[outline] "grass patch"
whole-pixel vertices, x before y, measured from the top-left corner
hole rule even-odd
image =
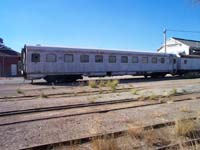
[[[42,92],[41,91],[40,97],[43,98],[48,98],[48,95]]]
[[[118,80],[109,80],[107,83],[107,87],[110,87],[113,92],[116,91],[116,87],[118,86],[119,82]]]
[[[186,106],[184,106],[179,109],[181,112],[190,113],[193,111],[191,110]]]
[[[120,148],[119,148],[117,143],[116,142],[114,138],[110,137],[104,137],[102,138],[93,138],[92,141],[92,150],[120,150]]]
[[[195,129],[195,125],[193,120],[178,120],[180,121],[176,121],[175,124],[175,131],[178,136],[186,136],[190,133]]]
[[[93,88],[97,88],[98,86],[97,82],[92,80],[91,79],[88,83],[89,87]]]
[[[19,88],[15,91],[19,94],[24,94],[24,92]]]
[[[51,89],[56,89],[55,86],[52,86]]]
[[[136,89],[131,89],[130,92],[134,95],[138,95],[138,90]]]
[[[177,94],[177,89],[173,88],[170,94],[172,96]]]
[[[107,87],[111,88],[111,89],[113,92],[116,91],[116,87],[118,86],[119,82],[118,80],[114,80],[102,81],[97,82],[97,81],[92,80],[88,82],[88,86],[92,88],[100,88],[101,90],[101,87]]]
[[[106,87],[107,82],[103,80],[101,80],[100,82],[99,80],[98,86],[101,87]]]

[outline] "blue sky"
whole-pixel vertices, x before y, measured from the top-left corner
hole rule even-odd
[[[127,49],[147,51],[154,51],[163,43],[163,37],[162,33],[164,28],[172,29],[191,30],[200,30],[200,4],[195,4],[190,0],[0,0],[0,37],[4,38],[4,43],[8,46],[18,51],[26,44],[57,45],[79,47],[118,49]],[[200,34],[182,33],[168,32],[168,38],[172,36],[200,40]]]

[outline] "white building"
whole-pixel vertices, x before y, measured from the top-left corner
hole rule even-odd
[[[175,54],[178,56],[183,55],[200,55],[200,41],[184,39],[174,37],[170,38],[170,39],[166,41],[166,53]],[[157,51],[160,53],[165,53],[165,44],[163,44]]]

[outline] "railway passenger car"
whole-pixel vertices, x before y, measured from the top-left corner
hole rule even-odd
[[[160,76],[164,76],[169,73],[174,75],[177,71],[177,57],[172,54],[153,53],[145,52],[124,51],[116,50],[91,49],[77,48],[57,47],[39,46],[31,46],[25,45],[22,51],[22,57],[23,67],[22,72],[25,78],[31,80],[44,78],[48,82],[64,81],[69,80],[74,80],[82,78],[82,76],[103,76],[126,75],[144,75],[145,77],[150,76],[155,77]]]
[[[178,74],[182,75],[190,72],[195,72],[199,73],[200,71],[200,56],[196,55],[182,55],[179,59],[179,61],[177,65],[178,70]]]

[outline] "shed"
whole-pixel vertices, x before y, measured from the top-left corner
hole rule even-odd
[[[181,38],[174,37],[170,38],[170,39],[166,41],[166,53],[175,54],[178,56],[185,55],[200,55],[200,41],[196,40],[185,39]],[[157,51],[160,53],[165,53],[165,44],[163,44]]]
[[[18,67],[20,59],[20,53],[17,52],[8,47],[3,44],[3,41],[0,37],[0,77],[4,77],[19,76],[20,74],[19,67]]]

